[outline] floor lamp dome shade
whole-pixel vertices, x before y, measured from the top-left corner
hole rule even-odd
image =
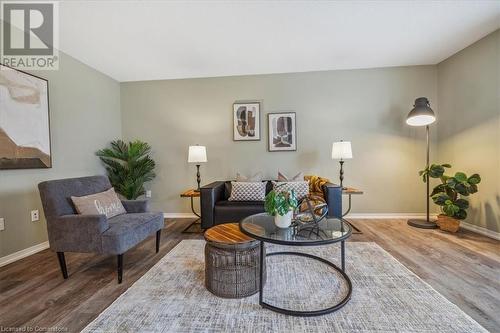
[[[411,126],[424,126],[429,125],[435,122],[436,118],[433,110],[431,109],[429,101],[426,97],[420,97],[415,100],[414,107],[407,116],[406,123]]]

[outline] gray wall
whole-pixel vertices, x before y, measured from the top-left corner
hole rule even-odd
[[[119,83],[82,63],[60,52],[60,66],[58,71],[37,71],[33,74],[49,79],[49,89],[52,157],[53,165],[52,169],[14,170],[0,170],[0,217],[5,218],[5,230],[0,232],[0,257],[4,256],[43,242],[47,240],[46,226],[36,184],[44,180],[103,173],[104,171],[94,153],[98,149],[106,145],[111,140],[121,136],[120,89]],[[39,209],[42,219],[38,222],[31,222],[29,212],[33,209]]]
[[[279,169],[290,175],[302,171],[308,174],[318,174],[337,181],[338,162],[330,159],[332,141],[352,140],[354,159],[345,163],[345,185],[360,187],[366,195],[355,198],[353,213],[420,213],[425,211],[425,189],[416,172],[425,165],[424,129],[406,126],[405,119],[416,96],[427,96],[433,105],[437,104],[437,74],[435,65],[409,67],[230,77],[197,79],[130,82],[121,84],[122,125],[124,138],[128,140],[137,138],[147,141],[153,146],[158,176],[152,184],[153,207],[168,213],[190,212],[188,200],[179,198],[179,193],[195,185],[195,167],[187,163],[187,146],[198,143],[207,146],[208,161],[201,169],[203,183],[235,177],[236,172],[248,174],[263,170],[265,177],[275,179]],[[232,142],[232,103],[238,100],[263,100],[261,119],[261,142]],[[297,152],[267,152],[267,112],[296,111],[298,146]]]
[[[500,31],[496,31],[444,61],[438,65],[438,82],[439,104],[438,117],[439,149],[439,162],[449,162],[453,167],[452,171],[463,171],[468,174],[479,173],[482,178],[478,193],[471,197],[471,207],[467,221],[500,233],[500,97]]]

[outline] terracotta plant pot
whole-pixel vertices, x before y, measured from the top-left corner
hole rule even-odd
[[[455,233],[459,230],[460,226],[460,221],[454,218],[444,215],[440,214],[436,223],[439,227],[442,230]]]

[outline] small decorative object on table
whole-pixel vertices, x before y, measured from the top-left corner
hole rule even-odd
[[[271,191],[266,195],[265,200],[265,208],[266,212],[274,217],[274,221],[277,227],[282,228],[287,228],[291,225],[293,214],[294,209],[297,207],[298,203],[294,190],[286,191],[280,191],[279,188]]]
[[[442,182],[435,187],[430,195],[434,203],[440,206],[443,214],[438,215],[437,224],[441,230],[453,232],[457,232],[459,228],[459,220],[463,220],[468,216],[466,211],[469,207],[469,202],[463,198],[475,193],[478,191],[477,185],[482,180],[478,174],[474,174],[468,177],[462,172],[456,172],[454,176],[448,176],[444,174],[446,168],[451,168],[451,164],[433,164],[420,172],[424,182],[428,182],[429,178],[439,178]]]
[[[200,191],[200,187],[201,179],[199,168],[200,168],[200,163],[204,163],[207,162],[207,158],[206,147],[204,146],[194,145],[196,146],[189,146],[188,159],[188,163],[196,163],[197,171],[197,189],[194,191],[198,192]]]
[[[306,224],[313,223],[317,223],[323,219],[328,213],[328,206],[323,198],[318,196],[310,195],[300,200],[296,210],[296,216],[295,220],[299,223]]]

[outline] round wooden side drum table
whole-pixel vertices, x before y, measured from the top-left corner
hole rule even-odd
[[[240,298],[249,296],[258,292],[260,288],[260,242],[244,234],[240,231],[238,223],[228,223],[215,226],[207,230],[204,235],[207,242],[205,248],[205,287],[216,296],[227,298]],[[265,265],[262,270],[265,274]]]

